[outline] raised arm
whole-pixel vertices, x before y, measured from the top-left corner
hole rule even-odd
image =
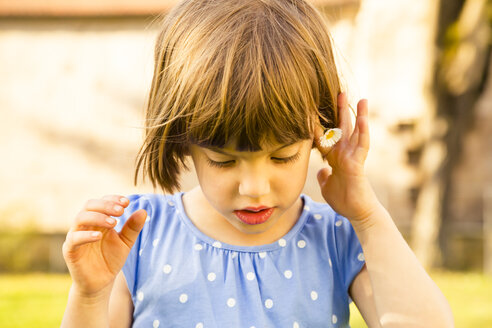
[[[110,321],[108,313],[109,302],[115,280],[123,265],[145,222],[146,216],[145,210],[138,210],[130,216],[120,232],[116,232],[113,228],[117,223],[111,216],[117,217],[122,215],[129,202],[125,197],[113,195],[88,201],[81,212],[77,216],[73,225],[69,231],[63,247],[63,254],[73,281],[70,291],[67,306],[62,322],[61,327],[110,327]],[[117,283],[121,288],[121,278]],[[122,310],[130,308],[125,306]]]
[[[389,214],[378,200],[364,173],[364,164],[369,148],[368,106],[366,100],[361,100],[357,107],[357,117],[354,130],[350,120],[346,94],[339,94],[338,105],[340,124],[343,134],[341,140],[331,149],[323,149],[317,141],[322,134],[321,127],[315,132],[315,139],[322,154],[328,161],[331,167],[318,171],[318,179],[323,197],[337,212],[349,219],[361,243],[367,267],[354,279],[351,290],[355,302],[364,318],[373,318],[375,314],[368,311],[376,309],[377,317],[372,326],[405,328],[410,327],[420,327],[447,328],[454,327],[452,315],[449,305],[442,293],[423,268],[401,235]]]

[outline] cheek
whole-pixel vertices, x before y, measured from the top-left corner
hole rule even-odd
[[[196,169],[197,175],[201,188],[208,198],[215,198],[213,199],[223,198],[226,193],[229,192],[232,184],[231,180],[226,172],[222,172],[213,168],[209,167],[205,162],[201,166]]]
[[[276,189],[285,192],[289,191],[292,193],[301,193],[306,181],[307,174],[309,161],[309,157],[304,157],[296,163],[287,169],[281,170],[281,174],[277,175],[276,182]]]

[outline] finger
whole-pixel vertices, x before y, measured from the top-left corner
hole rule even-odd
[[[68,252],[72,252],[76,250],[80,246],[100,240],[103,234],[99,231],[72,231],[72,230],[67,233],[67,236],[63,246],[64,251]]]
[[[100,199],[91,199],[84,205],[84,210],[97,212],[105,214],[109,216],[117,216],[117,217],[122,215],[124,211],[124,206],[120,203],[112,200]]]
[[[128,206],[129,202],[128,198],[125,197],[120,195],[107,195],[102,197],[103,200],[107,200],[112,201],[124,207]]]
[[[331,174],[331,168],[322,168],[324,169],[320,169],[317,174],[318,183],[319,183],[321,187],[323,187],[327,179]]]
[[[337,101],[337,105],[339,117],[339,128],[342,129],[342,139],[347,139],[350,134],[352,131],[352,124],[350,116],[350,112],[349,110],[347,97],[346,93],[343,92],[338,95]]]
[[[356,119],[354,131],[353,131],[351,136],[350,137],[349,143],[351,148],[354,149],[357,147],[359,139],[359,129],[358,120]]]
[[[109,228],[113,228],[116,223],[116,219],[101,213],[92,211],[81,211],[77,216],[75,220],[75,230],[82,230],[89,227]]]
[[[359,119],[358,125],[359,133],[359,146],[365,148],[369,149],[370,143],[369,127],[368,106],[368,99],[363,99],[358,102],[357,108],[357,116]]]
[[[130,249],[132,247],[136,240],[145,223],[146,217],[147,217],[147,213],[144,209],[140,209],[132,214],[122,228],[121,232],[119,234],[120,237]]]
[[[358,137],[357,147],[355,153],[360,159],[366,159],[367,155],[370,145],[370,140],[368,110],[368,102],[365,98],[358,102],[357,111],[357,128],[359,132]]]

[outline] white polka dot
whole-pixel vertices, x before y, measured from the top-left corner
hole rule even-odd
[[[271,309],[273,306],[273,300],[271,299],[267,299],[265,302],[265,306],[267,309]]]
[[[335,324],[337,323],[338,319],[336,315],[332,315],[332,323]]]
[[[259,252],[259,257],[261,258],[265,258],[266,256],[266,252]]]
[[[232,256],[231,256],[233,259],[237,257],[238,253],[236,252],[232,252]]]
[[[137,300],[142,301],[144,298],[144,293],[140,291],[137,293]]]
[[[208,274],[207,279],[212,282],[213,281],[216,279],[216,274],[212,272]]]
[[[159,241],[159,239],[155,239],[152,244],[153,244],[154,248],[155,247],[158,245]]]
[[[358,260],[362,262],[363,261],[365,260],[364,254],[361,252],[360,254],[359,252],[357,259],[358,257]]]
[[[340,227],[343,223],[343,221],[341,220],[337,220],[339,221],[336,221],[335,225],[338,227]]]
[[[299,323],[295,321],[293,324],[293,328],[300,328],[300,327]]]
[[[143,252],[143,249],[140,249],[139,252],[139,256],[141,256]]]
[[[165,274],[169,274],[172,270],[172,269],[171,265],[168,264],[164,265],[163,270],[163,271]]]
[[[291,270],[287,270],[283,272],[285,273],[284,274],[285,278],[290,279],[291,279],[293,274]]]
[[[229,298],[227,301],[227,306],[232,308],[233,307],[235,306],[236,302],[237,301],[233,298]]]
[[[300,248],[304,248],[306,246],[306,242],[304,240],[300,240],[297,242],[297,246]]]
[[[153,322],[153,326],[154,328],[158,328],[160,324],[159,320],[154,320]]]
[[[217,241],[215,241],[212,245],[217,248],[222,248],[222,246],[221,242]]]
[[[202,322],[200,322],[196,324],[195,328],[203,328],[204,326]]]
[[[307,205],[305,205],[304,208],[307,212],[308,211],[310,210],[310,207]]]
[[[332,262],[330,258],[329,261],[329,266],[332,267]]]
[[[246,276],[247,279],[250,280],[250,281],[255,279],[255,274],[252,272],[248,272]]]
[[[182,293],[179,297],[179,301],[184,304],[185,303],[188,301],[188,295],[183,293],[183,295]]]
[[[279,239],[278,242],[278,243],[281,247],[285,247],[286,245],[286,240],[282,238],[283,239]]]
[[[315,301],[318,299],[318,293],[315,291],[311,291],[311,298],[314,302]]]
[[[315,213],[314,218],[318,220],[322,219],[322,215],[318,214],[316,214]]]
[[[257,328],[255,326],[251,326],[250,328]]]
[[[174,206],[175,205],[174,202],[173,203],[170,199],[168,202],[169,206]]]
[[[179,215],[181,213],[179,209],[176,209],[176,211]]]
[[[198,251],[202,250],[203,249],[203,245],[197,243],[196,245],[195,243],[194,249]]]

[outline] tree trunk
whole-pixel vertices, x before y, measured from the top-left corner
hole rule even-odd
[[[421,185],[413,221],[412,238],[412,247],[423,265],[428,268],[440,264],[446,264],[446,259],[450,256],[447,245],[450,228],[450,196],[453,189],[452,174],[460,160],[464,137],[469,130],[473,121],[475,104],[482,90],[487,71],[489,47],[489,28],[486,15],[487,0],[469,0],[465,1],[448,0],[441,2],[439,22],[437,32],[437,46],[438,53],[435,70],[435,89],[437,110],[428,117],[423,119],[425,127],[421,132],[429,138],[424,142],[422,159],[420,163],[421,175]]]

